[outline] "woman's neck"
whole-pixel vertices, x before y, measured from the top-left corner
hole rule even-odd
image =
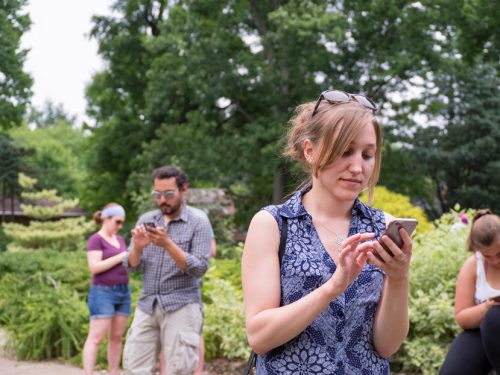
[[[112,232],[108,231],[104,228],[102,228],[99,230],[99,234],[106,238],[113,239],[115,236],[116,235]]]
[[[352,207],[355,201],[342,201],[336,198],[327,192],[314,187],[314,184],[310,191],[303,195],[302,202],[307,212],[317,219],[329,218],[346,219],[351,219]]]

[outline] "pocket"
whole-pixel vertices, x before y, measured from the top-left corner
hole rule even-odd
[[[193,372],[198,363],[198,349],[200,340],[200,336],[191,332],[179,332],[176,338],[175,353],[171,361],[171,366],[167,372],[173,374],[189,374]]]
[[[191,252],[190,251],[191,238],[187,236],[182,236],[177,238],[174,241],[178,247],[179,246],[183,251],[187,252]]]

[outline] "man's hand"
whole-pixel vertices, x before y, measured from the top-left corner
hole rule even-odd
[[[171,242],[172,241],[169,237],[164,228],[154,227],[155,228],[149,227],[147,231],[147,235],[150,242],[159,247],[166,249]]]

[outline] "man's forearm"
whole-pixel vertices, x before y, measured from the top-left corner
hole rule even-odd
[[[176,263],[181,270],[185,270],[187,266],[186,254],[185,253],[178,245],[169,238],[166,243],[164,247],[165,249]]]

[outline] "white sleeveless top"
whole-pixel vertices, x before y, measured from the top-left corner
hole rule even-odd
[[[479,251],[475,251],[476,261],[476,275],[475,298],[475,303],[478,304],[485,302],[488,298],[500,295],[500,289],[495,289],[491,287],[487,281],[485,269],[484,264],[484,259],[482,255]]]

